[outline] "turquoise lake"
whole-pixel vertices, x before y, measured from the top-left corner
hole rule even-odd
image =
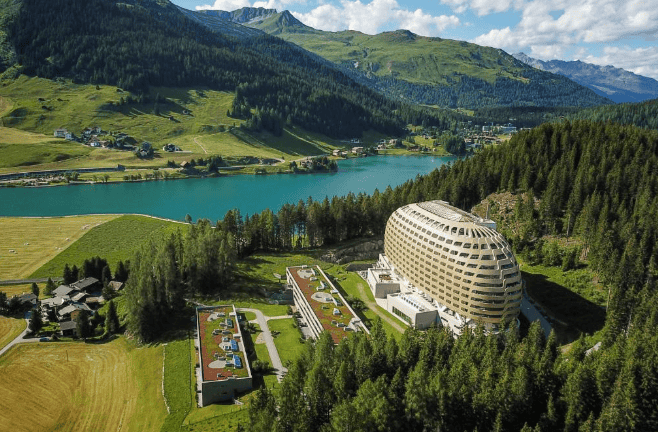
[[[0,216],[58,216],[78,214],[121,213],[145,214],[182,221],[188,213],[194,219],[207,218],[213,221],[222,218],[229,209],[238,208],[243,215],[256,213],[268,208],[276,212],[285,202],[296,203],[301,199],[305,201],[310,196],[315,200],[362,192],[370,194],[376,189],[383,191],[388,186],[394,187],[421,174],[428,173],[444,164],[454,161],[456,157],[410,156],[378,156],[339,161],[339,171],[334,173],[269,175],[265,176],[241,175],[213,178],[109,184],[89,184],[69,186],[30,188],[0,188]]]

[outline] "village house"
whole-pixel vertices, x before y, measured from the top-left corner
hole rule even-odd
[[[59,138],[65,138],[68,132],[66,129],[60,128],[61,129],[56,129],[54,132],[54,137]]]
[[[63,336],[74,336],[76,331],[77,326],[75,321],[68,320],[70,321],[65,321],[60,323],[60,335]]]
[[[352,147],[351,151],[353,155],[354,154],[359,155],[363,153],[364,147],[360,146],[355,146],[356,147]]]

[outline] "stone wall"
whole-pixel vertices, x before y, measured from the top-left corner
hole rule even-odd
[[[321,257],[321,260],[337,264],[342,264],[354,261],[377,259],[380,253],[382,253],[384,249],[384,241],[380,239],[378,240],[370,240],[351,246],[337,249],[329,252]]]

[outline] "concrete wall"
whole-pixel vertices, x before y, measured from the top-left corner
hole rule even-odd
[[[252,387],[252,377],[247,377],[245,378],[241,378],[229,379],[221,381],[205,381],[201,383],[201,405],[204,406],[215,403],[233,399],[236,393],[250,390]]]

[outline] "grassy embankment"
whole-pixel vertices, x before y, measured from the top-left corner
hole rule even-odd
[[[254,134],[231,128],[241,125],[241,120],[227,117],[226,113],[231,106],[234,94],[201,89],[154,88],[151,92],[152,101],[145,103],[120,104],[121,100],[136,96],[112,86],[81,85],[61,80],[57,81],[22,76],[15,80],[7,82],[0,88],[0,126],[4,126],[0,147],[4,154],[0,169],[0,173],[28,170],[69,169],[88,167],[111,167],[121,164],[129,168],[151,169],[165,166],[168,159],[179,162],[217,155],[232,159],[248,156],[263,158],[283,158],[288,161],[308,155],[315,155],[329,152],[341,144],[320,135],[293,128],[287,129],[280,138],[265,132]],[[65,128],[79,136],[83,128],[99,125],[103,130],[128,133],[139,143],[146,141],[152,142],[157,152],[152,159],[139,159],[132,152],[99,148],[94,149],[61,139],[52,138],[54,129]],[[165,143],[173,143],[181,147],[184,153],[168,153],[160,150]],[[165,100],[155,106],[154,99],[158,95]],[[183,114],[184,110],[190,111],[189,115]]]
[[[61,343],[24,344],[13,348],[0,358],[0,422],[4,430],[23,431],[79,430],[110,431],[160,431],[167,413],[162,396],[162,367],[163,359],[162,346],[146,347],[137,347],[122,337],[111,342],[103,344]]]
[[[4,348],[7,344],[17,337],[26,327],[26,323],[24,319],[20,319],[16,318],[0,316],[0,349]]]
[[[113,215],[93,215],[89,216],[80,216],[49,218],[24,218],[0,217],[0,230],[3,234],[0,238],[0,280],[19,279],[27,277],[49,261],[64,252],[73,244],[77,244],[77,240],[97,227],[117,217]],[[61,276],[61,268],[54,273],[44,276]],[[5,291],[4,287],[0,287],[0,290]]]
[[[80,266],[86,259],[98,256],[107,259],[113,272],[118,261],[130,259],[135,252],[146,242],[152,238],[158,239],[161,235],[173,232],[179,229],[184,230],[188,225],[144,216],[130,215],[124,215],[113,219],[106,223],[94,228],[68,248],[64,250],[44,265],[30,275],[35,278],[41,277],[60,276],[65,264]]]

